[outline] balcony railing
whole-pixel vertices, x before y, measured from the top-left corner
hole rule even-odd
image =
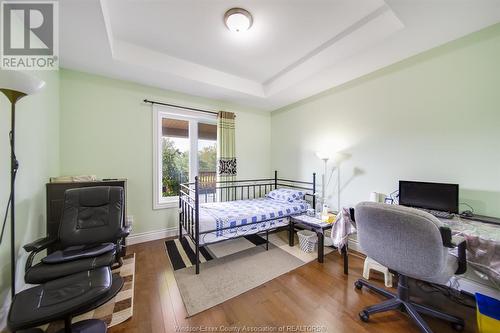
[[[199,189],[201,194],[210,193],[214,193],[215,191],[216,183],[217,179],[217,175],[215,171],[202,171],[198,173],[199,185]],[[177,195],[178,191],[178,187],[183,181],[180,179],[184,179],[184,182],[187,182],[189,180],[185,177],[181,176],[177,182],[168,183],[170,182],[168,180],[163,182],[162,191],[164,196]]]
[[[206,191],[215,190],[217,176],[215,171],[200,171],[198,176],[200,189]]]

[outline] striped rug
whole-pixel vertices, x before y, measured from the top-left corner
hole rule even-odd
[[[262,245],[266,243],[265,238],[255,234],[247,236],[201,247],[200,250],[200,262],[203,263],[208,261],[248,249],[252,247]],[[190,238],[186,236],[182,240],[174,239],[165,241],[168,256],[174,270],[177,270],[193,266],[196,262],[195,257],[195,248],[194,244]]]

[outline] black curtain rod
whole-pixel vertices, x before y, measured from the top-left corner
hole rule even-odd
[[[194,108],[183,106],[172,104],[160,102],[153,101],[146,99],[142,100],[146,103],[156,104],[161,105],[173,107],[183,109],[199,112],[217,115],[219,113],[217,112],[211,111]]]

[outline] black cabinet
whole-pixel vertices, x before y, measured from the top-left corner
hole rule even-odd
[[[47,201],[46,205],[47,213],[46,231],[48,236],[57,237],[59,226],[61,219],[64,200],[64,194],[66,190],[76,188],[99,186],[118,186],[124,188],[124,217],[128,216],[127,215],[126,203],[127,199],[126,179],[118,179],[114,180],[80,182],[74,182],[46,183],[46,193]],[[49,253],[55,250],[55,248],[48,248]]]

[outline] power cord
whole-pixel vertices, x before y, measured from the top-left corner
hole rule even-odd
[[[337,170],[337,167],[333,167],[331,171],[327,182],[325,188],[329,188],[328,187],[331,181],[334,171]],[[325,182],[326,180],[326,174],[325,176]]]
[[[9,139],[11,150],[14,165],[13,166],[13,173],[12,175],[14,181],[16,178],[19,165],[16,155],[13,148],[14,146],[14,141],[12,129],[9,133]],[[0,244],[2,243],[6,225],[9,209],[12,199],[12,190],[11,190],[6,208],[3,220],[2,229],[0,236]]]
[[[10,205],[12,197],[11,193],[9,196],[9,199],[5,210],[5,214],[3,220],[2,229],[0,237],[0,244],[2,243],[5,229],[6,224],[9,210]]]
[[[472,215],[474,214],[474,208],[470,205],[466,203],[463,202],[458,205],[463,205],[469,208]]]

